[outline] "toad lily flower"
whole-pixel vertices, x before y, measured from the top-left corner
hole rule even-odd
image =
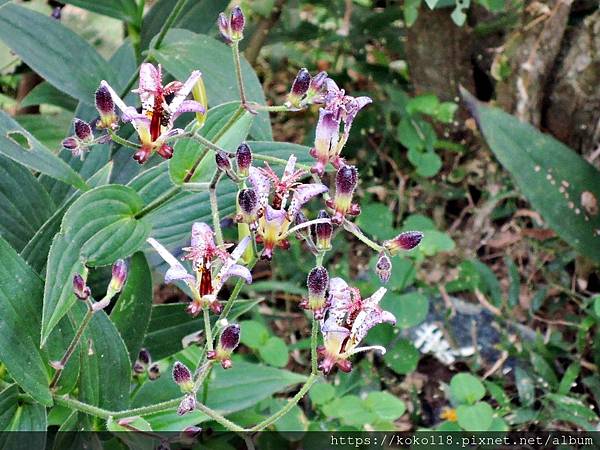
[[[339,88],[332,79],[328,78],[325,81],[327,92],[324,99],[325,107],[321,108],[315,136],[315,144],[310,153],[317,161],[310,171],[322,175],[328,163],[330,162],[338,169],[342,163],[340,156],[341,152],[347,141],[353,121],[361,109],[373,101],[369,96],[353,97],[345,94],[344,90]],[[340,125],[343,124],[343,130],[340,134]]]
[[[185,100],[201,77],[201,73],[194,70],[185,82],[174,81],[163,87],[162,82],[162,73],[161,66],[156,67],[149,63],[143,63],[140,69],[140,80],[138,89],[131,91],[139,94],[142,106],[141,114],[133,106],[127,106],[106,81],[101,82],[100,89],[108,91],[114,103],[121,112],[123,121],[132,123],[140,139],[141,147],[134,155],[134,159],[141,164],[147,161],[155,149],[163,158],[168,159],[172,157],[173,149],[167,142],[171,138],[183,133],[182,129],[173,128],[174,122],[179,115],[188,112],[205,112],[204,106],[197,101]]]
[[[259,206],[264,213],[258,214],[257,233],[257,240],[263,244],[264,248],[262,255],[262,259],[271,259],[273,250],[276,247],[287,249],[289,245],[287,238],[292,223],[304,204],[314,197],[329,190],[325,185],[317,183],[313,184],[301,184],[297,181],[307,173],[304,171],[295,169],[296,157],[292,154],[289,158],[281,178],[267,165],[265,169],[250,168],[249,182],[253,185],[259,205],[253,205],[254,210]],[[272,206],[268,204],[269,195],[272,185],[274,192]],[[310,226],[313,222],[307,222],[294,227],[297,229]],[[293,192],[292,198],[288,206],[287,202],[290,192]],[[248,214],[248,217],[255,217],[255,214]]]
[[[189,273],[181,263],[163,246],[153,238],[149,238],[147,241],[171,267],[164,276],[166,284],[177,280],[183,280],[191,290],[193,298],[187,310],[192,316],[197,316],[202,308],[209,307],[214,313],[220,313],[221,307],[217,297],[224,284],[230,277],[235,276],[242,278],[248,283],[252,283],[252,276],[249,270],[245,267],[236,263],[244,252],[250,241],[249,237],[244,238],[230,254],[214,243],[212,230],[205,223],[194,223],[192,231],[192,239],[191,246],[183,249],[186,253],[184,259],[192,260],[193,274]],[[221,267],[217,269],[216,261],[222,261]]]
[[[358,289],[350,288],[345,281],[340,278],[334,278],[330,280],[329,291],[329,305],[325,315],[325,319],[321,321],[321,330],[323,335],[324,345],[318,348],[319,359],[319,369],[327,374],[337,365],[342,371],[349,372],[352,368],[351,362],[346,359],[357,353],[372,350],[378,350],[381,354],[385,354],[385,348],[380,346],[372,346],[358,347],[359,343],[373,326],[384,322],[395,324],[397,319],[390,312],[382,310],[378,304],[386,292],[386,288],[380,288],[370,297],[362,300]]]

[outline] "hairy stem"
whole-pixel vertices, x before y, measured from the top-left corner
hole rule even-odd
[[[94,313],[94,312],[89,301],[87,303],[88,309],[77,331],[59,362],[59,366],[54,374],[49,386],[51,390],[55,388],[65,367],[78,345],[85,330],[92,318]]]
[[[253,427],[248,431],[255,432],[261,431],[273,424],[282,417],[290,411],[306,394],[310,389],[314,383],[318,380],[319,376],[315,374],[311,374],[305,383],[295,396],[290,400],[288,402],[283,408]]]
[[[236,75],[240,96],[241,103],[245,107],[247,106],[247,102],[242,74],[240,55],[239,48],[239,42],[235,40],[232,44],[232,50],[233,56]]]
[[[112,130],[109,129],[108,131],[111,137],[111,140],[122,146],[138,150],[141,146],[140,145],[130,141],[121,137]]]
[[[319,325],[313,314],[312,320],[311,343],[311,375],[318,375],[317,357],[317,347],[318,333]]]
[[[173,25],[188,2],[188,0],[178,0],[165,21],[162,26],[157,37],[153,46],[153,49],[158,49],[162,43],[168,31]]]
[[[211,181],[209,189],[209,195],[211,211],[212,218],[216,241],[218,246],[223,247],[224,243],[223,235],[220,224],[220,220],[216,190],[219,181],[222,175],[222,173],[218,168]]]
[[[213,335],[210,322],[210,311],[208,307],[204,307],[203,310],[204,325],[205,329],[206,339],[206,344],[208,351],[214,351],[213,340]]]
[[[351,222],[345,219],[343,225],[344,229],[351,233],[361,241],[370,247],[374,250],[381,253],[384,249],[384,247],[372,240],[363,233],[358,226]]]

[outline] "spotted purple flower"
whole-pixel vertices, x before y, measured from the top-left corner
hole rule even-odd
[[[317,266],[310,271],[307,278],[308,298],[303,300],[300,304],[300,307],[311,310],[314,312],[315,319],[322,319],[324,309],[326,306],[326,295],[329,284],[329,275],[327,269],[321,266]]]
[[[334,212],[332,219],[332,223],[341,224],[344,220],[346,215],[355,216],[360,214],[360,206],[356,203],[352,203],[353,195],[358,182],[358,170],[353,166],[342,165],[338,170],[335,180],[336,191],[333,199],[327,202],[327,206],[331,208]]]
[[[192,235],[191,246],[183,249],[187,254],[183,258],[192,261],[193,270],[190,274],[183,265],[163,246],[153,238],[146,240],[170,266],[165,276],[165,282],[169,283],[178,280],[184,281],[190,289],[192,294],[192,301],[186,310],[195,317],[206,306],[216,313],[220,312],[221,306],[218,300],[218,295],[225,282],[232,276],[240,277],[248,283],[252,283],[252,275],[247,268],[237,263],[250,242],[250,238],[246,237],[229,253],[215,244],[213,238],[213,233],[209,226],[203,223],[195,223],[192,228]]]
[[[372,350],[378,350],[381,354],[385,354],[385,348],[381,346],[368,346],[362,347],[358,346],[369,330],[374,326],[381,323],[388,323],[395,324],[396,320],[393,314],[380,308],[378,304],[387,291],[385,288],[380,288],[370,298],[362,299],[358,289],[350,288],[342,278],[334,278],[330,280],[329,291],[329,304],[325,314],[325,319],[321,320],[321,329],[324,345],[318,348],[319,362],[319,369],[327,375],[336,365],[341,370],[347,372],[351,370],[352,366],[348,358],[357,353]]]
[[[140,76],[139,87],[131,92],[139,94],[142,105],[142,112],[138,113],[135,107],[126,105],[118,95],[106,81],[101,82],[100,88],[109,92],[114,103],[121,112],[121,119],[125,122],[131,122],[138,135],[142,147],[134,154],[134,158],[141,164],[147,161],[151,154],[155,151],[167,160],[172,156],[173,148],[168,144],[168,140],[184,132],[182,129],[173,128],[175,120],[182,114],[188,112],[205,112],[204,106],[198,102],[186,99],[201,77],[201,72],[193,71],[188,79],[183,83],[175,81],[163,86],[161,65],[156,67],[149,63],[143,63],[140,68]]]
[[[230,324],[224,328],[220,336],[216,349],[207,353],[207,359],[214,360],[220,362],[223,368],[228,370],[232,365],[231,356],[232,352],[236,349],[240,341],[240,326],[237,324]]]

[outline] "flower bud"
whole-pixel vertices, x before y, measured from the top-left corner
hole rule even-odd
[[[294,227],[301,225],[309,221],[301,210],[296,213],[294,220]],[[308,239],[310,235],[310,228],[304,227],[297,230],[295,234],[298,239]]]
[[[205,85],[203,81],[203,77],[199,77],[197,81],[192,90],[192,96],[194,100],[204,107],[204,112],[196,112],[196,119],[199,129],[203,126],[206,120],[208,113],[208,100],[206,92]]]
[[[222,38],[226,44],[231,44],[232,42],[230,24],[225,14],[222,12],[218,15],[217,23],[220,34]]]
[[[102,129],[111,129],[115,128],[118,120],[117,116],[115,113],[115,105],[109,90],[104,84],[101,84],[95,94],[95,105],[100,117],[100,119],[96,126]]]
[[[240,208],[240,212],[236,217],[237,222],[252,224],[258,219],[258,197],[256,193],[253,189],[241,189],[238,194],[238,203]]]
[[[74,129],[76,137],[82,141],[89,142],[93,140],[93,134],[90,125],[86,122],[77,118],[75,118],[73,122]]]
[[[322,71],[312,78],[308,89],[306,93],[306,103],[324,103],[324,97],[322,91],[324,84],[328,76],[327,72]]]
[[[414,248],[419,245],[423,237],[423,233],[418,231],[407,231],[402,233],[401,233],[393,239],[385,241],[383,245],[390,253],[393,256],[404,250],[405,251],[410,250]]]
[[[238,175],[245,177],[249,176],[249,170],[253,160],[252,156],[252,152],[250,148],[246,143],[242,143],[237,149],[236,154],[237,167],[238,171]]]
[[[73,278],[73,290],[77,298],[83,301],[87,300],[91,294],[91,289],[87,286],[85,281],[80,274],[75,274]]]
[[[333,231],[333,226],[331,222],[325,223],[318,223],[315,225],[316,243],[317,248],[322,251],[327,251],[331,249],[331,239]],[[329,219],[330,217],[328,213],[324,210],[321,210],[316,218],[321,219]]]
[[[224,172],[227,172],[231,170],[231,165],[228,157],[226,153],[222,151],[218,151],[215,156],[215,159],[218,169]]]
[[[153,363],[148,369],[148,378],[151,380],[155,380],[159,378],[161,374],[160,372],[160,368],[158,364],[159,363]]]
[[[196,399],[194,394],[187,394],[183,399],[180,403],[180,404],[177,410],[177,414],[180,415],[184,415],[195,410],[196,408]]]
[[[112,269],[112,277],[109,286],[108,290],[114,295],[122,290],[124,284],[126,280],[128,272],[127,265],[123,259],[119,259],[113,264]]]
[[[236,6],[232,9],[231,14],[230,22],[231,36],[232,40],[237,41],[243,39],[243,33],[245,25],[245,17],[242,10],[239,6]]]
[[[301,106],[301,101],[304,96],[307,92],[309,88],[311,81],[311,76],[306,68],[302,68],[298,73],[293,83],[289,94],[287,99],[290,105],[297,108]]]
[[[342,165],[338,170],[335,181],[336,191],[334,200],[329,202],[328,205],[329,206],[336,211],[332,219],[332,223],[340,224],[342,223],[346,215],[358,215],[360,212],[360,207],[356,204],[352,204],[352,199],[354,191],[357,185],[358,177],[358,173],[355,166]]]
[[[207,358],[211,360],[219,361],[224,369],[228,369],[232,366],[231,353],[238,347],[240,340],[240,326],[237,324],[230,324],[222,332],[216,350],[207,352]]]
[[[388,282],[391,275],[392,264],[390,259],[385,253],[381,253],[377,261],[375,268],[376,273],[383,284],[385,284]]]
[[[79,143],[77,139],[75,137],[71,136],[66,138],[62,141],[62,146],[67,149],[70,150],[75,150],[79,147]]]
[[[182,362],[176,361],[173,366],[172,373],[173,379],[183,392],[190,393],[193,389],[194,385],[191,372]]]
[[[201,432],[202,432],[202,428],[195,426],[189,426],[182,430],[179,436],[179,440],[181,444],[187,447],[193,447],[197,441]]]
[[[307,278],[308,299],[302,302],[300,306],[313,311],[315,315],[315,319],[319,319],[323,317],[323,312],[326,302],[326,294],[329,284],[329,275],[327,269],[321,266],[317,266],[311,270]]]

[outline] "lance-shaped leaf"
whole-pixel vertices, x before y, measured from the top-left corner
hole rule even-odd
[[[135,0],[104,0],[100,1],[94,0],[65,0],[65,3],[71,4],[87,10],[111,17],[133,24],[138,24],[141,19],[141,15],[138,10]]]
[[[92,104],[94,100],[93,94],[102,79],[113,81],[115,77],[112,69],[93,47],[77,34],[64,26],[58,21],[39,13],[14,4],[8,4],[2,8],[0,16],[0,38],[37,73],[54,86],[64,92],[81,101]]]
[[[477,121],[482,133],[491,149],[502,164],[511,174],[524,195],[549,225],[563,239],[579,252],[596,261],[600,261],[600,172],[571,149],[550,136],[542,133],[530,125],[498,109],[487,106],[479,102],[463,89],[462,95],[471,113]]]
[[[49,253],[46,274],[41,340],[43,344],[54,327],[74,303],[76,299],[72,291],[71,280],[73,275],[82,271],[85,264],[93,266],[111,265],[116,259],[128,257],[142,246],[150,231],[149,222],[143,219],[138,220],[136,216],[143,208],[143,201],[133,189],[125,186],[110,185],[96,188],[84,194],[72,204],[63,219],[60,233],[55,236]]]
[[[87,190],[88,187],[82,177],[78,174],[68,165],[44,146],[19,124],[4,112],[0,111],[0,154],[5,156],[29,168],[42,173],[83,190]]]
[[[37,401],[45,405],[52,405],[52,397],[48,388],[49,376],[45,366],[46,358],[38,346],[40,336],[41,302],[43,291],[42,281],[8,243],[0,237],[0,310],[0,360],[5,365],[13,379],[28,393]]]

